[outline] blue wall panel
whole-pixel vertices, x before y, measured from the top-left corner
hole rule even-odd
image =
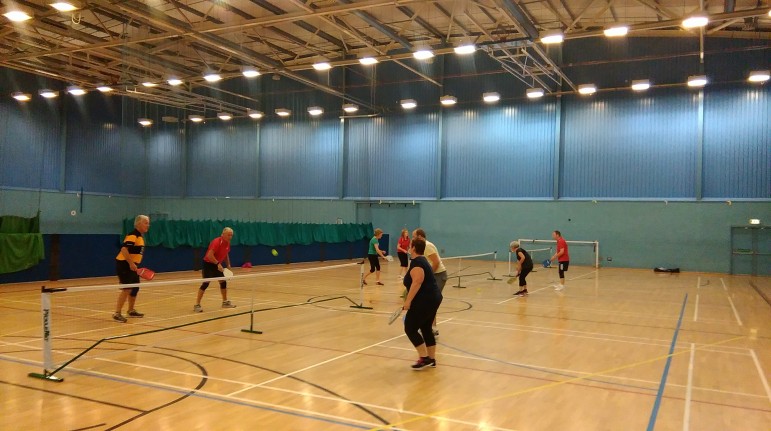
[[[498,107],[479,110],[445,111],[443,122],[443,134],[446,147],[446,166],[443,172],[443,197],[454,198],[501,198],[548,197],[552,195],[556,120],[555,102],[541,103],[537,102],[514,106]]]
[[[561,179],[561,197],[584,198],[602,197],[609,198],[695,198],[696,159],[698,138],[698,93],[666,91],[625,97],[596,96],[589,98],[569,97],[565,102],[563,131],[564,135],[563,172]]]
[[[83,190],[87,192],[141,196],[145,193],[146,168],[145,139],[151,135],[152,131],[137,124],[134,112],[137,102],[124,98],[107,98],[98,93],[91,93],[86,96],[76,98],[66,97],[67,121],[65,163],[65,190]]]
[[[710,198],[771,198],[771,127],[768,122],[771,117],[771,90],[768,86],[758,87],[743,87],[733,89],[727,88],[707,91],[705,95],[704,166],[704,181],[703,196]]]
[[[189,196],[225,196],[252,197],[257,195],[257,159],[259,140],[259,128],[253,122],[231,123],[223,125],[215,122],[190,126],[188,130],[188,141],[187,192]]]
[[[36,99],[26,103],[20,103],[5,97],[0,103],[0,185],[23,188],[44,189],[59,189],[61,168],[60,163],[62,153],[60,120],[55,105],[46,103],[47,101]]]
[[[340,126],[338,121],[332,120],[320,121],[313,120],[293,122],[289,121],[277,122],[268,122],[262,125],[260,147],[260,197],[322,197],[329,198],[338,197],[339,184],[338,175],[340,168]]]
[[[437,113],[430,114],[410,114],[368,119],[356,119],[348,121],[346,132],[346,172],[345,197],[368,199],[373,198],[436,198],[439,139],[439,117]]]
[[[185,131],[184,126],[176,125],[158,125],[152,136],[148,137],[147,150],[147,186],[146,195],[155,197],[172,196],[178,197],[184,195],[186,170],[185,159]]]

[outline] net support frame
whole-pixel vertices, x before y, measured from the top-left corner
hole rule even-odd
[[[599,258],[599,241],[595,240],[591,241],[579,240],[566,240],[567,244],[589,245],[593,245],[594,257],[594,265],[595,269],[599,269],[600,265]],[[518,239],[519,244],[527,243],[534,244],[538,243],[547,244],[556,244],[555,240],[526,239],[525,239]]]
[[[492,251],[494,252],[490,252],[472,255],[459,256],[447,257],[442,260],[458,259],[458,266],[457,275],[452,275],[451,277],[448,273],[448,278],[457,278],[457,285],[451,287],[458,288],[466,288],[466,286],[461,285],[461,278],[465,277],[488,274],[491,277],[487,280],[501,280],[501,278],[495,278],[495,272],[497,251]],[[483,272],[479,273],[469,274],[460,274],[463,270],[468,268],[462,268],[462,260],[465,259],[477,257],[490,256],[491,254],[493,257],[493,268],[492,272],[488,271]]]

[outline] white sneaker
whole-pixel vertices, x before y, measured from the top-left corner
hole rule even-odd
[[[230,300],[227,300],[222,302],[222,308],[234,308],[237,307],[233,304],[232,304]]]
[[[556,284],[554,287],[555,291],[562,291],[565,287],[564,285],[560,284]]]
[[[203,311],[201,305],[194,305],[194,312],[199,313]]]

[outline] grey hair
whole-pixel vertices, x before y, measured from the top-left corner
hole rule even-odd
[[[519,248],[520,245],[518,241],[512,241],[510,244],[510,248]]]
[[[146,219],[147,220],[149,221],[149,217],[145,215],[137,215],[135,218],[134,223],[134,227],[136,227],[141,221]]]

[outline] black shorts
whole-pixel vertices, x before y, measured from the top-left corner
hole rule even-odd
[[[563,272],[568,271],[569,263],[571,262],[567,261],[563,261],[558,263],[558,269]]]
[[[219,271],[218,265],[203,260],[202,272],[203,278],[225,277],[224,276],[223,272]]]
[[[120,284],[135,284],[140,282],[140,278],[137,272],[131,270],[128,261],[122,260],[116,260],[116,273],[119,279]]]
[[[408,257],[407,253],[399,252],[397,254],[399,258],[401,268],[402,267],[408,267]]]

